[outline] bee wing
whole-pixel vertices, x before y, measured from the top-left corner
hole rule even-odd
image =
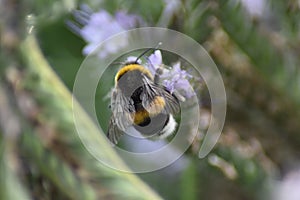
[[[115,118],[112,116],[110,120],[107,134],[108,139],[114,144],[116,145],[118,142],[121,136],[124,134],[123,131],[120,130],[116,124]]]
[[[128,127],[132,125],[133,121],[132,115],[130,113],[134,112],[134,108],[132,100],[130,98],[126,97],[120,92],[117,91],[117,88],[114,92],[112,100],[112,105],[111,107],[113,116],[115,120],[116,125],[123,131],[125,131]]]
[[[143,99],[143,105],[144,107],[148,107],[154,99],[155,97],[160,96],[164,98],[165,102],[165,106],[163,110],[164,113],[168,113],[175,114],[180,112],[180,107],[179,100],[173,95],[163,87],[154,83],[147,82],[149,83],[145,84],[145,91]]]
[[[107,136],[108,136],[109,140],[115,144],[117,144],[117,143],[119,139],[123,134],[123,133],[126,129],[132,125],[133,121],[132,115],[130,113],[132,110],[133,105],[130,99],[125,97],[121,92],[117,91],[117,89],[114,89],[112,93],[111,100],[111,105],[112,115],[110,120],[109,125]]]

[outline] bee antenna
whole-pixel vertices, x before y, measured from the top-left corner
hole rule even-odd
[[[137,63],[139,59],[151,50],[157,50],[160,45],[162,45],[162,42],[159,42],[154,48],[150,48],[146,50],[140,55],[136,58],[135,63]]]

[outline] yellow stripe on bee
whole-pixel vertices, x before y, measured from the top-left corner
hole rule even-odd
[[[135,113],[134,114],[133,119],[134,117],[134,123],[136,124],[140,124],[144,122],[147,118],[156,116],[157,115],[160,113],[161,113],[165,106],[165,101],[163,97],[157,96],[156,96],[152,102],[149,105],[146,109],[140,110]]]
[[[137,64],[129,64],[127,65],[126,65],[119,70],[115,77],[115,82],[116,84],[118,80],[119,80],[121,76],[130,71],[137,70],[144,74],[153,80],[153,77],[150,71],[141,65]]]
[[[144,122],[149,116],[149,114],[146,110],[142,109],[144,110],[137,111],[134,115],[134,123],[136,124],[140,124]]]
[[[162,111],[165,107],[165,102],[164,98],[160,96],[156,96],[146,109],[150,114],[150,116],[154,116],[162,112]]]

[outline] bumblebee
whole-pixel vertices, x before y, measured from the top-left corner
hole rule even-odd
[[[176,128],[177,124],[173,116],[175,114],[180,113],[180,106],[178,98],[172,94],[163,86],[159,82],[159,76],[162,69],[158,69],[153,77],[150,71],[139,63],[137,58],[137,61],[125,63],[115,75],[115,86],[111,94],[111,102],[110,106],[112,113],[109,124],[107,135],[108,139],[114,144],[117,144],[120,138],[129,127],[133,127],[145,137],[152,139],[160,139],[165,138],[173,133]]]

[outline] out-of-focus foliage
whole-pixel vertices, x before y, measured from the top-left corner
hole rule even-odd
[[[160,199],[211,199],[215,200],[262,199],[292,200],[292,195],[300,198],[299,191],[293,190],[299,179],[300,143],[300,47],[300,1],[290,0],[285,1],[269,0],[254,1],[240,0],[217,1],[203,0],[191,0],[127,1],[123,0],[101,1],[92,0],[80,1],[67,0],[61,1],[14,1],[2,0],[0,4],[0,32],[1,40],[0,63],[0,177],[0,199]],[[167,168],[146,174],[132,175],[115,171],[103,165],[91,156],[78,138],[73,120],[71,94],[76,73],[84,57],[82,53],[85,42],[68,28],[65,22],[72,19],[71,11],[79,7],[83,3],[88,4],[95,12],[102,8],[112,13],[121,10],[141,16],[149,26],[159,26],[174,29],[186,34],[202,44],[215,61],[223,77],[226,89],[228,102],[226,123],[221,138],[213,151],[206,158],[199,160],[197,156],[201,139],[195,141],[182,158]],[[112,84],[112,77],[106,77],[102,81],[110,84],[97,88],[96,107],[101,125],[107,124],[110,113],[104,97]],[[210,114],[209,94],[204,89],[201,98],[202,103],[200,133],[205,132]],[[98,153],[120,165],[125,165],[104,141],[97,141],[99,148]],[[82,120],[87,131],[86,140],[92,142],[98,132],[88,116],[82,111]]]

